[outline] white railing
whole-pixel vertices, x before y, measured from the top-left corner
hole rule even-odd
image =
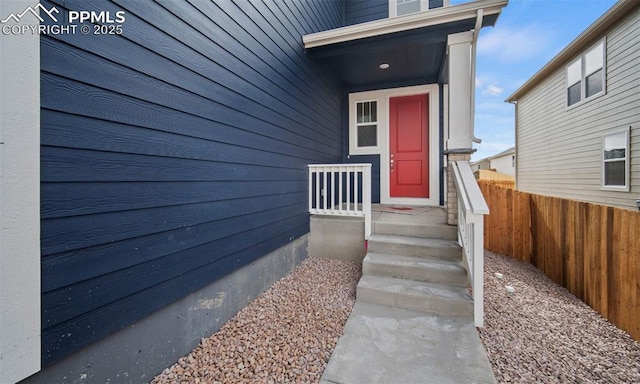
[[[363,217],[365,225],[365,239],[369,239],[371,232],[371,164],[313,164],[309,166],[309,214],[341,216]]]
[[[482,327],[484,322],[483,293],[484,243],[484,216],[490,212],[467,160],[453,162],[453,171],[456,190],[458,198],[458,240],[463,249],[467,266],[474,304],[474,322],[477,327]]]

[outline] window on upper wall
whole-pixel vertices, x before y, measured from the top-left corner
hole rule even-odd
[[[566,68],[567,100],[567,106],[571,106],[588,99],[605,93],[605,42],[603,39],[581,56],[569,64]]]
[[[629,130],[624,131],[608,135],[603,138],[603,169],[602,173],[603,187],[609,189],[629,191],[629,160],[628,156],[629,150]]]
[[[403,16],[406,15],[422,11],[425,11],[432,8],[437,8],[448,5],[449,0],[389,0],[389,17]]]
[[[421,0],[396,0],[396,16],[400,16],[421,11]]]

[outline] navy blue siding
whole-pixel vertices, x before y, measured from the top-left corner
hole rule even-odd
[[[346,0],[345,5],[345,25],[351,25],[388,18],[389,14],[389,0]]]
[[[43,365],[48,365],[202,287],[309,232],[307,208],[307,163],[338,163],[342,157],[342,92],[339,80],[304,53],[301,35],[342,26],[345,13],[341,1],[210,2],[61,0],[54,3],[61,10],[126,11],[123,36],[69,35],[41,36],[41,175],[43,330]]]

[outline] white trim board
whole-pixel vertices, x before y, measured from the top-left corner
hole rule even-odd
[[[440,198],[439,187],[441,181],[439,169],[440,160],[439,141],[439,88],[437,84],[426,85],[353,93],[349,94],[349,122],[350,150],[349,155],[362,155],[367,154],[380,155],[380,196],[382,204],[426,205],[438,207]],[[425,93],[429,95],[429,198],[394,198],[390,196],[389,169],[389,117],[388,113],[389,99],[393,97],[416,95]],[[365,100],[378,100],[378,146],[369,148],[352,151],[353,128],[351,119],[353,106],[355,102]]]
[[[41,366],[40,227],[40,36],[27,33],[23,35],[4,35],[0,40],[0,78],[2,82],[0,86],[0,383],[15,383],[39,371]],[[34,4],[30,1],[17,0],[0,3],[0,16],[23,11]]]

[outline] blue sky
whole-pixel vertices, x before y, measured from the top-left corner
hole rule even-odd
[[[493,155],[514,145],[514,106],[503,101],[582,32],[610,8],[617,1],[613,0],[510,0],[508,5],[503,11],[495,27],[482,29],[479,40],[477,55],[475,136],[482,139],[482,144],[476,144],[477,151],[471,159],[476,161]],[[451,4],[469,2],[466,0],[451,0]]]

